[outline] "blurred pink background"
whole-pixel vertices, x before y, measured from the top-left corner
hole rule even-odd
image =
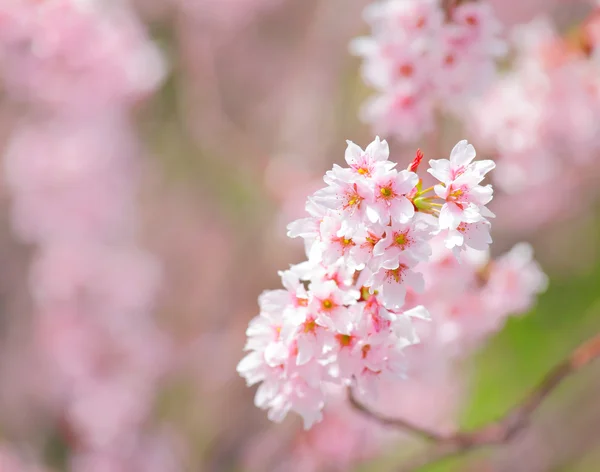
[[[493,72],[453,101],[437,89],[429,123],[415,113],[403,118],[405,126],[365,122],[364,104],[377,92],[368,79],[367,58],[351,55],[351,40],[373,33],[363,14],[367,0],[138,0],[134,2],[78,0],[0,0],[0,146],[2,150],[0,272],[0,472],[351,471],[388,471],[420,445],[413,438],[380,426],[351,409],[343,391],[332,391],[324,421],[307,432],[292,414],[279,426],[253,405],[254,388],[247,388],[235,369],[243,354],[247,322],[258,313],[257,295],[281,285],[276,272],[304,259],[302,242],[286,238],[286,223],[303,216],[306,196],[322,186],[322,173],[342,160],[347,138],[365,147],[378,132],[390,142],[391,158],[405,167],[420,147],[428,160],[446,157],[458,139],[469,139],[482,157],[497,159],[493,257],[504,254],[519,241],[529,241],[551,284],[532,314],[482,328],[482,320],[461,320],[460,331],[473,345],[441,342],[423,360],[425,374],[390,387],[372,407],[440,430],[487,421],[502,413],[571,348],[600,327],[599,297],[600,61],[599,7],[592,1],[495,0],[488,2],[506,54],[485,58]],[[592,472],[600,469],[600,410],[597,404],[600,372],[595,365],[551,398],[524,436],[508,446],[444,465],[434,470]],[[441,88],[447,77],[437,75],[433,87]],[[479,265],[462,267],[474,277]],[[531,300],[514,312],[528,311]]]

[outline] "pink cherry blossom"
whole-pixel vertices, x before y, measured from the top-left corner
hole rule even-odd
[[[472,162],[476,155],[474,147],[465,140],[462,140],[453,147],[449,159],[429,160],[430,168],[428,172],[445,185],[449,185],[460,177],[464,178],[469,181],[477,181],[478,184],[487,173],[495,168],[494,162],[490,160]]]
[[[378,170],[389,169],[393,168],[395,164],[388,161],[389,153],[389,147],[387,141],[381,139],[377,136],[373,142],[368,145],[364,151],[358,146],[351,141],[347,141],[347,148],[345,154],[345,159],[351,170],[359,176],[370,177]]]
[[[430,255],[431,251],[428,241],[431,229],[427,223],[415,217],[414,220],[407,224],[393,222],[392,225],[387,227],[385,236],[376,243],[373,249],[373,256],[379,257],[383,260],[397,259],[401,254],[417,261],[426,261]]]
[[[411,270],[412,260],[401,254],[398,258],[382,262],[378,270],[372,270],[370,276],[364,284],[369,287],[371,293],[379,292],[384,305],[389,308],[397,309],[404,305],[407,290],[408,286],[418,292],[422,290],[424,285],[423,279],[420,273]]]
[[[489,310],[493,312],[516,314],[527,312],[533,306],[536,296],[547,288],[548,279],[539,266],[533,259],[533,250],[531,246],[525,243],[518,243],[509,252],[494,260],[489,269],[487,284],[483,295]]]
[[[350,179],[346,179],[342,172],[337,172],[335,168],[331,175],[328,175],[326,180],[328,187],[314,193],[314,202],[331,209],[337,210],[342,218],[342,224],[339,231],[340,235],[351,235],[366,215],[368,202],[364,200],[369,198],[372,192],[367,184],[361,180],[353,181]]]
[[[348,257],[356,244],[351,236],[344,236],[342,230],[342,220],[336,216],[325,216],[321,222],[320,226],[321,252],[322,258],[324,263],[329,264],[335,263],[341,257]]]
[[[309,309],[313,312],[317,314],[317,322],[322,325],[343,334],[347,334],[350,328],[351,322],[346,315],[347,306],[353,304],[359,298],[359,292],[356,290],[345,291],[339,288],[335,281],[330,280],[320,283],[315,283],[311,284],[312,299],[309,303]]]
[[[373,179],[374,188],[372,201],[369,206],[370,212],[368,216],[371,221],[386,224],[390,221],[407,222],[414,216],[414,209],[413,205],[407,196],[414,190],[419,178],[415,173],[404,170],[399,171],[393,170],[377,173]]]
[[[359,269],[368,264],[371,266],[378,263],[379,257],[375,256],[374,251],[375,247],[380,241],[384,237],[387,227],[377,223],[372,223],[368,229],[364,228],[359,229],[353,236],[353,240],[356,244],[350,254],[349,261],[354,267]]]
[[[492,240],[490,233],[490,224],[486,219],[472,223],[461,222],[456,229],[449,230],[445,240],[446,247],[453,250],[456,253],[469,247],[478,250],[483,251],[487,249]]]
[[[472,145],[468,145],[466,141],[461,141],[453,149],[449,159],[431,160],[428,172],[443,183],[434,186],[436,195],[445,201],[440,211],[439,220],[441,229],[455,229],[462,223],[476,223],[494,215],[484,206],[492,200],[493,191],[491,185],[483,186],[479,185],[487,173],[495,167],[493,161],[481,161],[474,163],[475,151]]]
[[[401,140],[411,141],[422,135],[433,131],[435,127],[435,102],[431,96],[423,94],[412,84],[401,83],[396,85],[384,94],[368,98],[358,115],[362,120],[371,124],[377,130],[385,135],[397,135]]]

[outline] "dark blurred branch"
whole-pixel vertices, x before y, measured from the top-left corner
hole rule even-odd
[[[407,431],[414,435],[430,441],[439,442],[449,439],[442,434],[437,433],[418,426],[399,418],[392,418],[371,410],[360,402],[355,396],[351,387],[348,387],[348,397],[351,404],[356,410],[373,419],[382,425],[389,426]]]
[[[550,370],[538,385],[534,387],[524,399],[509,411],[500,419],[473,430],[445,435],[426,430],[399,419],[390,418],[372,411],[357,401],[351,390],[349,390],[349,401],[359,411],[385,425],[396,427],[432,442],[432,446],[419,455],[409,460],[398,468],[398,472],[410,472],[450,457],[464,454],[483,447],[505,444],[527,427],[535,411],[552,392],[569,376],[583,368],[596,359],[600,357],[600,333],[576,348],[567,358]]]

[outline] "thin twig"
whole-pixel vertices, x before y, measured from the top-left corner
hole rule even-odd
[[[447,437],[436,432],[428,430],[402,419],[389,417],[380,413],[371,410],[360,402],[355,396],[351,387],[348,387],[348,397],[351,404],[356,410],[380,423],[380,424],[393,427],[404,430],[429,441],[436,441],[438,442],[447,439]]]
[[[411,472],[423,467],[453,456],[461,455],[482,447],[505,444],[527,427],[533,414],[542,403],[567,377],[583,368],[596,359],[600,357],[600,333],[575,349],[567,358],[550,370],[538,385],[519,403],[498,420],[469,431],[443,435],[426,430],[399,419],[389,418],[370,410],[358,402],[350,391],[349,399],[352,405],[359,411],[377,420],[386,425],[397,427],[432,442],[433,446],[424,452],[405,463],[399,468],[397,472]]]

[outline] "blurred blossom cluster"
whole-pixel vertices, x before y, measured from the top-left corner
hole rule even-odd
[[[548,18],[540,17],[527,24],[515,28],[513,32],[515,56],[511,70],[505,74],[474,104],[470,127],[487,149],[497,157],[499,164],[495,179],[513,202],[527,193],[529,202],[520,219],[522,224],[544,222],[568,213],[574,201],[586,202],[593,176],[598,174],[597,156],[600,136],[597,123],[600,116],[600,90],[598,52],[599,13],[594,13],[568,36],[561,36]],[[548,195],[547,187],[561,185],[571,196],[566,200]],[[580,211],[587,210],[583,202]]]
[[[501,26],[488,2],[459,2],[445,9],[441,0],[411,1],[391,1],[373,3],[365,12],[365,16],[371,25],[373,32],[372,36],[355,40],[352,45],[353,52],[364,57],[363,74],[365,81],[382,93],[366,103],[363,113],[365,120],[374,124],[375,128],[386,134],[397,135],[404,140],[416,140],[434,129],[438,110],[453,111],[462,117],[467,99],[481,90],[494,79],[496,72],[496,60],[504,54],[505,46],[499,35]]]
[[[469,404],[473,359],[503,330],[508,319],[526,314],[549,284],[533,253],[551,268],[554,258],[540,251],[550,234],[565,232],[564,220],[593,218],[597,209],[600,141],[600,4],[586,0],[523,1],[473,0],[0,0],[0,134],[2,211],[0,241],[0,472],[348,471],[389,451],[413,447],[406,435],[379,424],[351,406],[349,391],[369,409],[442,432],[455,429]]]
[[[141,149],[129,119],[131,105],[157,87],[163,72],[160,56],[133,13],[123,6],[65,0],[37,2],[23,1],[4,3],[0,10],[3,37],[0,46],[0,63],[8,98],[24,104],[23,117],[14,125],[5,155],[6,182],[12,197],[11,220],[15,236],[33,246],[30,285],[34,313],[31,322],[33,342],[48,375],[46,388],[51,396],[50,413],[55,416],[71,451],[67,467],[75,471],[177,470],[174,460],[157,457],[166,446],[157,440],[161,432],[146,428],[159,380],[166,365],[169,344],[150,317],[160,272],[156,259],[137,245],[135,199]]]

